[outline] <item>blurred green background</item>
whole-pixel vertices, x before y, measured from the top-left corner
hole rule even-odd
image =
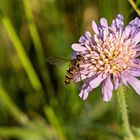
[[[125,25],[132,19],[138,16],[127,0],[0,0],[0,140],[83,140],[119,140],[123,138],[123,134],[122,123],[120,117],[117,100],[116,93],[113,93],[113,97],[111,101],[107,103],[102,101],[102,96],[100,87],[94,90],[86,101],[82,101],[79,97],[80,86],[73,83],[69,86],[65,86],[64,79],[68,64],[59,64],[55,66],[49,64],[46,60],[49,57],[57,57],[70,58],[72,53],[71,44],[78,41],[79,37],[87,30],[92,32],[91,27],[92,20],[95,20],[98,24],[100,17],[106,17],[110,25],[113,18],[114,19],[118,13],[123,14],[125,18]],[[131,87],[128,87],[126,96],[128,107],[131,126],[140,127],[140,113],[139,109],[140,103],[140,96],[137,95]],[[140,0],[136,0],[136,3],[139,7]],[[140,129],[139,128],[137,133],[140,137]]]

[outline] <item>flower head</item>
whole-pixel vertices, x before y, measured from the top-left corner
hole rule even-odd
[[[84,79],[84,83],[82,87],[81,91],[79,95],[81,98],[85,100],[90,92],[95,88],[102,84],[102,92],[104,101],[110,101],[112,97],[112,91],[117,89],[121,83],[126,85],[130,84],[135,90],[140,95],[140,81],[136,77],[140,76],[140,60],[137,58],[140,54],[140,19],[137,17],[133,20],[124,28],[124,19],[122,15],[118,14],[116,18],[112,23],[110,27],[105,18],[101,18],[99,26],[93,20],[92,26],[94,33],[92,36],[90,32],[86,32],[85,35],[81,36],[78,43],[72,44],[72,48],[74,51],[73,57],[77,55],[81,55],[84,59],[84,63],[79,64],[80,70],[74,75],[73,80],[77,82]]]

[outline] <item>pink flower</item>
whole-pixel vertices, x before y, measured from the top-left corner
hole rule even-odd
[[[73,56],[80,55],[85,59],[84,63],[80,63],[79,68],[80,66],[80,71],[75,74],[73,78],[74,81],[77,82],[84,79],[84,83],[82,87],[81,91],[79,95],[83,100],[87,99],[88,95],[93,89],[97,87],[101,84],[102,88],[103,100],[107,102],[111,100],[112,96],[112,91],[117,89],[121,83],[125,84],[127,87],[129,83],[135,90],[140,95],[140,81],[136,77],[140,76],[140,60],[137,58],[140,54],[140,19],[137,17],[133,20],[124,28],[124,19],[122,15],[118,14],[116,18],[112,23],[110,27],[105,18],[101,18],[99,26],[93,20],[92,26],[94,33],[92,36],[90,32],[86,32],[85,35],[81,36],[78,43],[72,44],[71,48],[75,51]]]

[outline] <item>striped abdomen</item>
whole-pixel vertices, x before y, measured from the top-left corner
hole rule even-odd
[[[66,85],[70,84],[71,80],[73,79],[73,75],[76,73],[79,68],[74,66],[72,67],[70,67],[67,71],[65,78],[65,83]]]
[[[84,59],[81,55],[77,55],[75,59],[72,59],[68,70],[67,71],[65,78],[65,83],[66,85],[70,84],[71,80],[73,79],[73,75],[77,73],[78,72],[80,68],[79,67],[80,63],[83,63],[84,61]]]

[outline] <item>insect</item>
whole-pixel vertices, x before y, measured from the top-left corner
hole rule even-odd
[[[75,58],[70,61],[70,65],[68,70],[67,71],[65,78],[65,83],[66,85],[70,84],[70,83],[73,78],[74,74],[76,74],[80,69],[79,65],[80,66],[81,65],[79,64],[84,62],[84,58],[80,55],[76,55],[76,58]]]
[[[79,55],[76,55],[76,58],[72,59],[57,58],[52,57],[48,57],[47,60],[50,64],[57,65],[67,62],[70,62],[69,68],[67,70],[65,77],[65,83],[66,85],[70,84],[70,83],[73,78],[74,74],[76,74],[80,69],[80,64],[84,62],[84,60],[83,56]]]

